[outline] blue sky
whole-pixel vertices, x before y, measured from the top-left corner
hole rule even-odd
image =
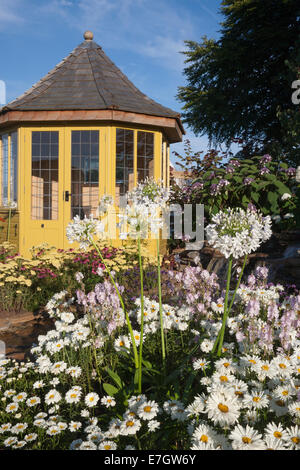
[[[102,46],[105,52],[139,89],[162,104],[180,112],[181,104],[176,99],[177,87],[185,83],[183,74],[184,56],[179,52],[185,49],[184,40],[200,40],[203,35],[217,38],[222,17],[218,11],[222,0],[0,0],[0,37],[1,45],[0,80],[6,81],[7,101],[10,101],[28,89],[65,57],[83,40],[83,32],[88,29],[93,31],[95,41]],[[194,150],[206,150],[208,143],[206,137],[198,138],[186,127],[187,136],[191,141]],[[171,149],[181,152],[183,144],[174,144]]]

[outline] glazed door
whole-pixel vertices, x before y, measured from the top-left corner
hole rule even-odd
[[[82,219],[91,215],[96,216],[96,212],[99,204],[100,190],[100,155],[100,128],[94,128],[88,129],[84,128],[68,128],[65,132],[65,143],[66,141],[65,154],[64,195],[64,248],[75,248],[77,244],[70,244],[65,234],[67,225],[76,215]]]
[[[59,128],[37,128],[25,130],[25,155],[26,155],[24,172],[25,176],[24,189],[24,235],[21,241],[24,251],[28,253],[31,247],[46,243],[52,246],[61,247],[63,242],[63,235],[62,231],[64,216],[63,186],[64,164],[64,130]]]
[[[76,248],[76,244],[70,244],[66,236],[66,228],[69,222],[76,216],[83,218],[92,214],[96,216],[100,193],[100,173],[105,173],[99,171],[100,153],[100,128],[85,129],[55,128],[38,128],[25,130],[25,148],[30,164],[25,164],[24,205],[24,236],[22,241],[23,249],[28,255],[31,247],[45,243],[58,248]]]

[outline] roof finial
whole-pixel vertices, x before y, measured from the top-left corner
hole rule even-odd
[[[87,41],[92,41],[94,36],[92,32],[88,30],[84,32],[84,39]]]

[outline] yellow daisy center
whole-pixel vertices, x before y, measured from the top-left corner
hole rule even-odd
[[[223,413],[227,413],[229,410],[228,406],[225,405],[221,403],[218,404],[218,409]]]
[[[244,436],[242,439],[243,443],[248,444],[252,442],[251,438]]]

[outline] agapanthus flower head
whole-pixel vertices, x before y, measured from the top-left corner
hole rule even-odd
[[[103,215],[108,211],[109,207],[113,206],[114,202],[114,200],[112,196],[108,195],[104,195],[99,202],[99,203],[97,211],[97,215]]]
[[[85,216],[82,220],[78,215],[67,225],[66,233],[69,243],[78,242],[80,245],[80,249],[86,250],[90,245],[91,241],[94,236],[100,236],[104,231],[104,227],[103,223],[99,220],[93,218],[93,214],[88,217]]]
[[[153,205],[158,207],[161,209],[165,207],[169,199],[170,195],[170,190],[164,187],[158,182],[151,178],[146,178],[145,180],[139,183],[133,190],[128,193],[128,201],[134,205],[153,206]]]
[[[169,189],[165,188],[152,178],[146,178],[143,182],[139,183],[136,188],[135,188],[127,194],[127,199],[128,203],[123,212],[119,213],[119,217],[121,230],[120,238],[126,238],[129,236],[132,238],[148,238],[148,232],[149,228],[152,234],[157,234],[159,230],[163,225],[163,220],[161,216],[161,212],[167,205],[170,195]],[[123,229],[127,223],[126,231]]]
[[[263,217],[259,211],[255,212],[248,209],[246,210],[239,208],[232,209],[230,208],[224,211],[221,211],[212,218],[212,223],[206,227],[206,231],[208,243],[216,249],[223,253],[226,258],[232,257],[239,258],[256,250],[262,242],[266,241],[272,235],[271,226],[271,219],[269,216]]]
[[[6,208],[12,209],[16,209],[17,207],[17,203],[14,201],[7,199],[9,198],[4,198],[2,202],[2,205]]]

